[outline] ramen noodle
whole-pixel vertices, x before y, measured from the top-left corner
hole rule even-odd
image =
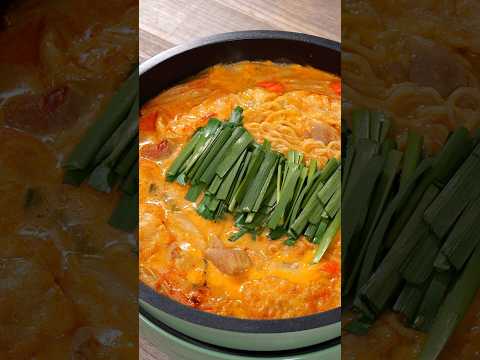
[[[315,246],[303,238],[293,246],[285,246],[282,241],[272,241],[263,233],[254,240],[247,234],[235,242],[228,241],[229,236],[236,231],[232,217],[214,222],[206,220],[196,213],[196,204],[185,200],[186,187],[165,181],[166,171],[195,130],[206,124],[210,117],[222,119],[228,118],[233,108],[240,105],[244,110],[244,126],[258,142],[268,139],[273,149],[285,154],[290,150],[296,150],[303,153],[307,162],[314,158],[322,167],[330,157],[340,157],[340,83],[338,77],[309,67],[277,64],[269,62],[241,62],[235,64],[214,66],[186,82],[165,91],[145,105],[141,111],[140,130],[140,280],[156,290],[180,302],[208,312],[243,318],[267,319],[303,316],[338,307],[340,303],[340,239],[339,234],[319,264],[311,265]],[[237,262],[248,262],[245,271],[238,273],[232,270],[238,264],[215,258],[213,248],[224,252],[226,258],[235,253]]]

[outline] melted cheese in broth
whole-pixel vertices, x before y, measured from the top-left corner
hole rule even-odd
[[[182,147],[198,127],[204,126],[210,117],[227,118],[235,106],[244,107],[244,125],[260,143],[266,138],[272,143],[272,148],[285,154],[290,149],[304,152],[306,160],[315,159],[322,165],[331,157],[340,157],[340,98],[338,92],[339,78],[315,69],[296,65],[281,65],[268,62],[243,62],[235,64],[215,66],[186,82],[164,92],[143,107],[140,124],[140,279],[158,291],[185,304],[214,313],[244,318],[266,319],[296,317],[328,310],[340,306],[340,236],[336,237],[320,264],[311,265],[315,246],[302,238],[293,246],[285,246],[282,241],[272,241],[264,233],[254,240],[247,234],[234,243],[227,240],[236,229],[231,215],[218,222],[206,220],[196,213],[196,204],[184,199],[188,187],[166,181],[164,174]],[[247,254],[250,260],[248,270],[235,274],[229,273],[222,265],[211,261],[206,252],[214,246]]]

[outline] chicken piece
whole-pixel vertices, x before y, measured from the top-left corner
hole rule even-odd
[[[141,147],[140,152],[141,157],[151,160],[155,161],[162,160],[168,157],[171,153],[173,149],[168,140],[163,140],[159,143],[152,143],[146,144]]]
[[[335,129],[331,126],[322,122],[315,122],[312,127],[311,134],[313,139],[323,142],[324,144],[328,144],[333,141],[334,141],[339,137]]]
[[[235,276],[244,272],[252,266],[252,261],[244,249],[232,249],[226,248],[218,237],[212,236],[211,242],[205,252],[206,259],[211,261],[220,271],[228,275]]]
[[[430,87],[434,88],[444,97],[446,97],[459,87],[470,85],[471,79],[471,75],[467,65],[460,56],[455,54],[446,48],[439,45],[432,41],[419,37],[414,37],[408,42],[408,46],[411,53],[411,62],[409,80],[421,86]]]
[[[42,94],[36,94],[28,93],[19,95],[12,97],[6,102],[4,110],[5,114],[5,122],[10,127],[38,135],[53,134],[71,126],[75,123],[83,105],[80,95],[72,88],[67,86],[63,86],[47,91]]]

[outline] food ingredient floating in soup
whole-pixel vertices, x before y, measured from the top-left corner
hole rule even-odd
[[[110,192],[117,187],[122,193],[120,200],[109,221],[112,226],[127,231],[133,231],[138,225],[138,117],[139,111],[138,88],[138,71],[135,70],[119,89],[109,102],[105,110],[94,124],[93,123],[84,136],[76,146],[62,166],[65,170],[64,182],[71,185],[79,186],[82,182],[87,181],[90,186],[99,191]]]
[[[206,126],[198,129],[183,148],[166,173],[167,180],[191,186],[186,196],[186,200],[196,201],[203,192],[203,197],[198,205],[197,212],[204,218],[215,221],[223,218],[227,212],[233,214],[238,231],[229,238],[233,242],[248,233],[254,237],[266,228],[270,229],[270,239],[277,239],[283,236],[288,236],[284,244],[293,245],[302,234],[317,246],[313,262],[319,262],[340,228],[341,212],[340,208],[341,196],[341,166],[335,158],[330,159],[320,171],[315,160],[311,160],[308,165],[303,163],[303,154],[296,151],[289,151],[287,156],[272,150],[268,139],[262,144],[256,143],[253,137],[242,125],[244,109],[236,107],[227,121],[210,118]]]
[[[430,332],[420,358],[426,360],[436,359],[454,330],[465,315],[480,285],[480,245],[480,234],[477,227],[480,217],[480,145],[478,136],[471,137],[467,129],[461,127],[452,132],[440,153],[434,158],[424,158],[422,149],[423,137],[410,130],[404,152],[396,149],[396,143],[388,139],[389,121],[382,113],[363,110],[354,110],[352,131],[347,134],[347,150],[344,157],[345,171],[343,204],[345,208],[342,249],[343,286],[342,297],[354,299],[353,305],[360,315],[345,326],[349,332],[364,334],[390,303],[394,311],[402,314],[407,325],[421,331]]]

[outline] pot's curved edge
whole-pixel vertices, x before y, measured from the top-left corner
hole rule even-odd
[[[340,43],[335,41],[323,38],[315,35],[293,32],[270,30],[251,30],[249,31],[243,31],[222,33],[213,35],[195,40],[186,44],[178,45],[163,51],[140,64],[139,69],[140,75],[148,71],[159,63],[186,51],[199,47],[211,44],[252,39],[280,39],[310,43],[317,46],[328,48],[332,50],[340,52]]]
[[[288,358],[301,359],[316,359],[318,355],[324,355],[333,351],[336,355],[331,359],[337,359],[339,354],[341,341],[340,336],[331,339],[322,343],[301,348],[276,351],[267,351],[243,350],[228,348],[200,341],[187,335],[180,333],[174,329],[158,321],[147,314],[140,312],[139,315],[140,327],[140,331],[143,332],[147,330],[151,332],[150,336],[151,340],[155,341],[159,334],[168,337],[174,342],[176,347],[188,347],[191,351],[195,351],[197,355],[201,353],[207,355],[209,359],[213,356],[220,359],[248,359],[253,358],[284,359]]]
[[[331,325],[340,322],[341,318],[341,308],[339,307],[323,312],[306,316],[293,318],[268,320],[259,320],[245,319],[222,316],[202,311],[180,303],[163,295],[156,292],[144,283],[140,282],[139,289],[139,298],[151,306],[185,321],[195,324],[221,330],[236,332],[256,334],[266,334],[304,331]]]
[[[174,315],[162,311],[142,301],[141,302],[140,312],[148,316],[157,323],[165,325],[185,335],[198,341],[216,346],[237,350],[248,351],[287,351],[309,347],[329,342],[331,340],[339,337],[341,333],[341,323],[335,323],[331,325],[324,326],[302,331],[275,333],[249,333],[212,328],[204,325],[200,325],[185,321]]]

